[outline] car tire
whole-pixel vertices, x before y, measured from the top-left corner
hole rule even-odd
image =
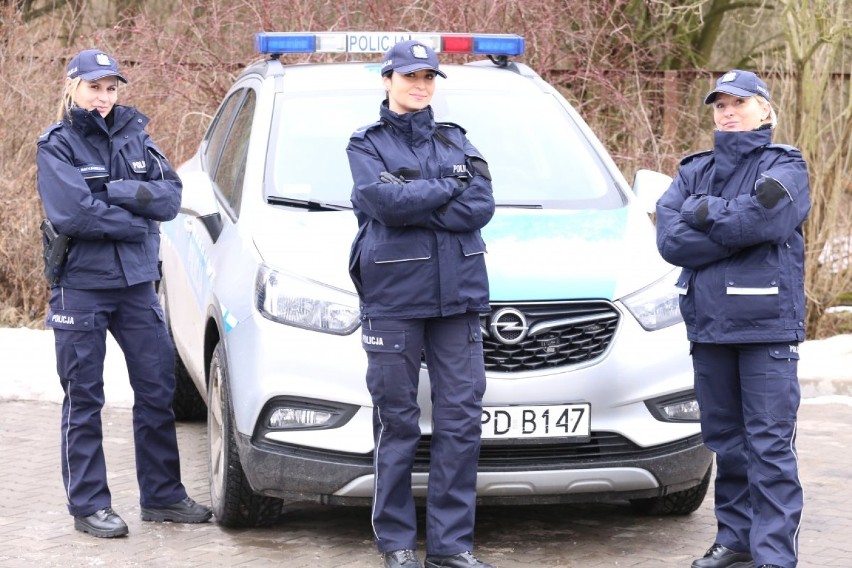
[[[644,499],[635,499],[630,501],[631,507],[638,513],[651,516],[670,515],[687,515],[696,511],[701,505],[707,493],[713,468],[711,463],[701,482],[696,486],[685,490],[672,493],[664,496]]]
[[[208,430],[210,491],[212,508],[217,522],[226,527],[254,527],[268,525],[279,520],[283,507],[283,500],[255,494],[251,489],[240,462],[236,441],[232,405],[230,400],[228,374],[224,348],[220,341],[215,347],[210,364],[208,392]]]
[[[175,347],[175,363],[174,367],[175,383],[175,390],[172,406],[176,421],[192,421],[204,419],[206,412],[206,405]],[[157,286],[157,293],[163,312],[169,336],[173,338],[173,332],[171,326],[166,294],[166,287],[165,280],[161,279]]]
[[[206,405],[199,393],[180,357],[176,355],[175,362],[175,392],[172,407],[177,421],[196,421],[204,419],[206,412]]]

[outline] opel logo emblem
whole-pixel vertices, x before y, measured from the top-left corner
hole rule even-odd
[[[526,319],[522,312],[514,308],[504,308],[497,311],[491,320],[490,329],[491,334],[499,341],[504,344],[511,345],[517,344],[525,339],[529,330]]]

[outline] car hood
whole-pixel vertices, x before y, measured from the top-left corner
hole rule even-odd
[[[500,210],[482,232],[488,249],[487,260],[492,301],[509,301],[521,299],[542,300],[556,300],[602,298],[614,300],[639,289],[659,279],[672,269],[660,256],[656,248],[654,229],[646,214],[637,207],[625,207],[617,209],[595,210]]]
[[[491,221],[482,231],[488,252],[486,257],[492,301],[533,301],[600,298],[614,300],[654,282],[673,268],[659,256],[654,243],[654,230],[645,213],[638,208],[626,207],[612,210],[524,210],[499,208]],[[348,272],[349,249],[358,227],[352,212],[301,212],[271,208],[272,214],[254,231],[254,242],[263,260],[273,267],[342,289],[354,291]]]

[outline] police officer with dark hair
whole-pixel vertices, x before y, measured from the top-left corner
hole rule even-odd
[[[490,567],[472,555],[476,496],[476,482],[485,376],[479,313],[489,312],[489,293],[481,228],[489,222],[495,209],[487,163],[466,138],[464,129],[452,123],[436,123],[430,105],[437,76],[446,77],[432,48],[418,41],[401,41],[383,56],[382,78],[387,97],[380,106],[380,120],[353,133],[347,148],[353,180],[352,203],[360,227],[351,249],[350,272],[361,300],[362,338],[368,361],[367,382],[374,403],[375,481],[372,521],[378,548],[387,568],[413,568],[422,566],[416,555],[417,528],[411,474],[420,435],[417,397],[422,351],[425,355],[431,384],[432,430],[426,516],[426,568]]]
[[[159,221],[175,218],[180,207],[182,184],[144,128],[149,119],[134,108],[116,104],[119,82],[127,83],[113,58],[99,50],[83,50],[69,62],[57,121],[40,136],[37,149],[38,188],[46,216],[56,233],[68,237],[67,256],[61,266],[53,266],[47,325],[54,329],[57,368],[64,394],[61,424],[61,466],[68,507],[76,529],[98,537],[119,537],[128,533],[127,525],[112,509],[102,442],[101,410],[104,404],[103,373],[107,330],[114,336],[125,356],[134,397],[133,420],[137,475],[142,520],[199,523],[211,519],[211,510],[189,498],[181,481],[174,415],[171,408],[175,385],[174,350],[152,282],[158,280]]]
[[[804,339],[804,247],[802,226],[810,209],[809,184],[806,164],[797,148],[771,143],[771,134],[777,120],[766,84],[751,71],[733,70],[720,77],[704,103],[712,106],[716,128],[714,150],[685,157],[674,182],[657,204],[657,245],[664,259],[684,268],[677,284],[681,292],[680,304],[691,346],[704,442],[716,455],[715,510],[718,526],[715,542],[703,556],[692,563],[693,568],[759,567],[764,568],[794,568],[797,564],[797,541],[803,503],[795,450],[796,418],[801,395],[797,378],[798,346]]]

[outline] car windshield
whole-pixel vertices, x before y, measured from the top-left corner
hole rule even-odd
[[[487,160],[492,175],[495,198],[498,206],[597,209],[622,207],[625,202],[613,179],[569,114],[552,95],[541,93],[527,95],[456,91],[436,93],[433,105],[437,121],[457,122],[466,129],[471,142]],[[352,181],[345,150],[350,134],[356,129],[377,120],[382,94],[374,92],[330,93],[301,93],[285,96],[273,137],[277,138],[269,165],[273,183],[267,185],[267,197],[314,201],[349,205]]]

